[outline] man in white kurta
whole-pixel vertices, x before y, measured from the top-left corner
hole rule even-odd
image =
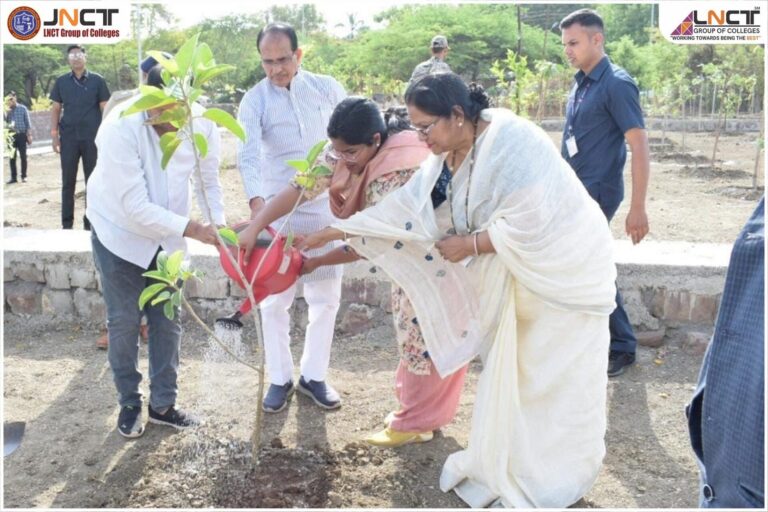
[[[250,208],[254,215],[273,196],[287,186],[295,171],[285,161],[305,158],[310,148],[325,138],[327,125],[334,108],[346,95],[342,86],[332,77],[310,73],[300,68],[302,50],[298,47],[295,31],[288,25],[277,23],[266,26],[259,34],[257,44],[267,76],[245,94],[239,107],[239,120],[246,129],[247,141],[239,147],[238,162]],[[339,395],[326,381],[336,316],[341,297],[342,265],[322,267],[301,279],[309,317],[297,388],[322,408],[333,409],[341,405]],[[263,326],[266,362],[270,385],[263,402],[263,409],[268,412],[278,412],[286,406],[294,390],[293,377],[293,360],[290,350],[290,309],[298,289],[295,284],[284,292],[269,296],[260,305]],[[333,221],[327,193],[300,206],[291,217],[283,232],[310,233],[329,225]],[[310,252],[310,256],[323,254],[334,247],[330,245]],[[272,225],[277,230],[283,226],[284,218]]]
[[[94,261],[99,272],[106,307],[109,337],[108,354],[121,409],[118,418],[118,432],[125,437],[134,438],[143,434],[141,382],[142,376],[138,368],[138,336],[142,313],[147,316],[149,328],[149,421],[181,429],[198,424],[195,416],[176,407],[181,327],[178,311],[173,321],[165,317],[162,303],[139,310],[138,301],[142,290],[154,281],[141,275],[157,268],[158,253],[162,250],[169,254],[177,250],[186,250],[185,236],[212,244],[216,243],[214,223],[223,225],[225,220],[218,171],[220,148],[220,136],[214,124],[200,117],[195,120],[195,130],[208,140],[208,155],[201,159],[201,180],[194,175],[195,160],[192,143],[185,141],[178,147],[165,170],[161,170],[160,132],[170,130],[170,126],[146,124],[149,112],[138,113],[121,118],[120,113],[134,102],[128,100],[109,113],[102,123],[95,141],[101,156],[87,185],[89,196],[87,215],[91,222]],[[212,217],[204,224],[190,219],[190,181],[194,181],[201,209],[207,215],[201,200],[204,188],[210,202]]]

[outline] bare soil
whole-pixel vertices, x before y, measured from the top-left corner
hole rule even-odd
[[[4,326],[4,421],[26,421],[26,433],[18,450],[4,460],[3,507],[114,508],[163,507],[283,507],[458,508],[464,505],[455,495],[442,493],[437,486],[442,463],[449,454],[467,445],[479,363],[472,363],[457,418],[427,443],[390,450],[368,447],[360,441],[367,434],[383,427],[383,417],[396,406],[393,385],[397,356],[392,327],[387,320],[371,331],[355,336],[336,331],[329,380],[343,396],[343,408],[327,413],[303,396],[297,394],[285,411],[265,417],[261,457],[254,465],[250,440],[257,404],[255,371],[226,360],[211,358],[206,335],[196,325],[186,325],[182,345],[179,404],[203,415],[204,426],[184,432],[149,424],[143,437],[128,442],[116,433],[117,399],[105,353],[94,348],[97,332],[70,325],[45,330],[33,322],[8,317]],[[698,472],[690,450],[683,408],[693,391],[702,357],[674,344],[655,349],[639,347],[637,364],[624,375],[610,381],[606,461],[596,484],[578,505],[591,508],[694,508],[697,504]],[[685,152],[680,146],[681,134],[674,133],[663,151],[654,149],[648,207],[651,229],[648,239],[731,243],[750,214],[763,188],[762,162],[757,193],[752,188],[756,134],[724,135],[714,168],[710,162],[712,134],[687,134]],[[58,158],[52,154],[30,156],[29,182],[4,187],[5,225],[56,229],[60,223],[60,180]],[[229,221],[247,216],[246,202],[237,172],[232,141],[225,138],[222,177]],[[629,203],[625,201],[612,225],[615,237],[624,239],[623,222]],[[302,333],[294,332],[294,360],[298,361],[302,348]],[[141,347],[141,370],[147,375],[146,345]],[[84,212],[81,180],[76,218]],[[244,340],[252,340],[252,332],[246,330]]]
[[[250,507],[460,508],[464,504],[454,495],[439,491],[438,480],[443,461],[449,454],[467,445],[473,400],[480,364],[472,363],[456,420],[437,434],[431,442],[388,450],[368,446],[360,441],[367,434],[383,427],[383,417],[396,406],[393,383],[397,357],[392,326],[386,324],[359,336],[338,335],[334,343],[329,380],[342,394],[343,408],[328,413],[302,395],[295,395],[285,411],[266,416],[262,436],[264,447],[257,465],[252,462],[250,439],[257,405],[255,372],[234,362],[211,362],[205,334],[195,325],[187,325],[182,347],[179,404],[203,415],[204,426],[184,433],[150,423],[141,439],[127,440],[117,434],[115,394],[105,352],[94,349],[95,334],[69,325],[51,332],[23,323],[5,324],[4,403],[6,421],[25,421],[28,426],[20,448],[4,460],[4,506],[29,508]],[[638,363],[609,384],[609,423],[606,461],[596,484],[579,506],[592,508],[647,507],[695,507],[697,503],[697,471],[689,446],[683,408],[693,390],[701,358],[677,347],[639,348]],[[301,357],[301,333],[294,333],[294,359]],[[141,347],[141,370],[146,375],[146,346]]]

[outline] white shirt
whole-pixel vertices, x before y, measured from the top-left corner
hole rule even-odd
[[[275,86],[268,78],[264,78],[247,92],[241,101],[238,118],[246,131],[246,142],[238,145],[238,163],[248,200],[257,197],[268,198],[281,191],[295,174],[295,170],[286,164],[285,160],[304,159],[310,148],[318,142],[326,138],[327,125],[335,106],[347,96],[343,87],[332,77],[299,70],[292,80],[289,88]]]
[[[320,141],[327,139],[327,126],[332,113],[338,103],[347,97],[343,87],[332,77],[299,70],[290,82],[290,88],[277,87],[265,77],[245,94],[240,105],[238,118],[246,131],[246,141],[238,146],[238,162],[247,198],[261,197],[267,200],[285,188],[296,171],[286,164],[286,160],[305,159],[310,148]],[[324,193],[313,200],[303,203],[290,218],[285,233],[291,232],[299,234],[315,232],[331,224],[335,219],[330,210],[328,194]],[[342,265],[320,267],[310,274],[301,277],[301,282],[310,282],[340,277]],[[322,255],[338,244],[329,244],[323,247],[306,252],[310,256]],[[283,225],[283,218],[271,225],[277,230]]]
[[[200,208],[208,220],[202,197],[202,187],[194,175],[195,160],[192,145],[186,140],[178,147],[165,170],[161,169],[162,154],[159,144],[159,137],[153,127],[144,124],[148,114],[140,113],[121,118],[119,114],[136,100],[128,100],[108,114],[100,126],[96,139],[99,157],[95,168],[87,183],[87,215],[101,243],[114,255],[147,269],[160,246],[169,253],[180,249],[187,250],[183,233],[189,221],[190,201],[190,180],[194,183]],[[220,136],[215,124],[205,119],[194,119],[195,132],[203,134],[208,143],[208,155],[201,160],[202,185],[206,190],[215,224],[224,224],[224,210],[218,172],[220,153]],[[202,107],[195,105],[195,111],[202,111]]]

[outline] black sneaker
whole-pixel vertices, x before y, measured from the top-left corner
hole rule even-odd
[[[262,408],[265,412],[274,413],[282,411],[286,406],[295,389],[292,380],[281,386],[271,383],[262,404]]]
[[[635,363],[635,354],[631,353],[611,351],[609,355],[609,364],[607,374],[610,377],[615,377],[621,375],[630,366]]]
[[[342,404],[338,393],[328,384],[324,381],[305,380],[302,375],[299,380],[298,391],[309,397],[320,407],[330,410],[339,408]]]
[[[127,438],[136,438],[141,436],[144,431],[144,427],[142,415],[142,410],[140,406],[123,406],[120,411],[117,423],[119,434]]]
[[[181,409],[176,409],[175,406],[170,406],[164,414],[161,414],[154,410],[149,405],[149,422],[156,424],[170,426],[180,430],[200,425],[200,421],[196,416]]]

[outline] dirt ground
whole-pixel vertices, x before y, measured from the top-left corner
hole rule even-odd
[[[178,433],[169,428],[148,425],[145,436],[130,442],[117,435],[115,393],[105,353],[92,347],[98,333],[67,324],[52,331],[23,321],[6,319],[4,330],[4,421],[25,421],[27,430],[20,448],[4,460],[4,507],[223,507],[277,507],[458,508],[464,505],[456,496],[439,491],[438,476],[447,455],[466,446],[480,364],[472,363],[457,418],[428,443],[389,450],[368,447],[360,442],[365,435],[382,427],[385,415],[395,407],[393,381],[397,358],[390,322],[356,337],[336,333],[329,377],[345,402],[340,411],[324,412],[303,396],[295,396],[286,411],[265,417],[263,438],[265,446],[258,466],[251,465],[249,441],[256,410],[256,376],[252,370],[211,356],[206,335],[194,325],[187,325],[182,345],[179,405],[203,414],[205,425],[191,432]],[[691,508],[697,505],[697,471],[689,446],[683,408],[694,388],[701,358],[673,344],[656,349],[639,347],[637,364],[622,376],[609,382],[607,453],[600,477],[579,506],[594,508]],[[648,206],[651,228],[649,239],[731,243],[752,211],[764,184],[761,170],[758,194],[750,192],[756,134],[723,136],[716,169],[709,168],[712,134],[687,134],[687,152],[680,150],[681,134],[672,134],[675,147],[654,149]],[[5,225],[50,228],[59,227],[60,183],[57,159],[51,154],[31,156],[28,183],[4,187]],[[222,175],[229,220],[246,216],[245,200],[235,166],[232,140],[227,140]],[[621,224],[627,208],[626,200],[612,226],[616,238],[625,237]],[[294,333],[294,360],[300,359],[301,333]],[[146,375],[146,346],[142,348],[142,372]],[[83,212],[83,197],[78,198],[76,217]]]
[[[430,442],[391,450],[368,447],[359,441],[366,434],[381,428],[384,416],[395,407],[393,380],[397,357],[390,323],[359,336],[336,336],[329,379],[342,395],[342,409],[325,413],[302,395],[295,395],[286,411],[265,417],[263,439],[267,446],[257,467],[250,466],[250,435],[257,405],[255,372],[235,363],[211,362],[205,335],[195,326],[188,326],[183,341],[179,404],[201,413],[207,423],[196,431],[179,433],[169,428],[149,424],[143,437],[128,442],[115,432],[117,409],[106,354],[93,348],[94,333],[67,326],[53,332],[18,324],[5,326],[5,421],[27,421],[26,433],[19,449],[4,460],[4,507],[127,507],[285,507],[456,508],[464,505],[455,495],[442,493],[436,484],[446,456],[467,444],[473,400],[480,364],[474,363],[469,373],[457,418]],[[640,347],[638,363],[621,377],[610,381],[606,462],[596,484],[580,506],[600,508],[696,507],[697,472],[689,447],[683,408],[692,393],[701,359],[674,347],[655,349]],[[301,342],[294,343],[294,359],[299,361]],[[146,376],[146,347],[142,347],[142,370]]]

